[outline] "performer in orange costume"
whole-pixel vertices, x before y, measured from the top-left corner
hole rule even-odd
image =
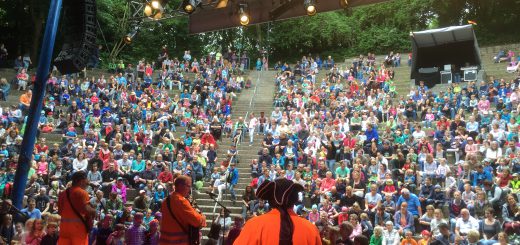
[[[188,196],[191,189],[191,178],[186,176],[179,176],[174,180],[175,191],[168,197],[170,200],[170,208],[166,200],[162,202],[161,208],[162,218],[160,228],[160,239],[159,244],[185,244],[189,245],[189,239],[188,234],[184,231],[188,231],[188,226],[191,226],[199,228],[206,226],[206,219],[204,215],[200,214],[194,209],[186,198]],[[174,219],[170,213],[174,213],[176,219]]]
[[[96,210],[90,206],[89,201],[90,199],[88,194],[85,190],[89,183],[87,177],[86,173],[82,171],[77,171],[72,177],[72,186],[68,188],[59,195],[58,203],[59,213],[61,215],[60,230],[60,236],[58,241],[58,245],[88,245],[88,233],[87,228],[82,219],[85,220],[96,215]],[[80,217],[74,212],[73,208],[82,216]],[[70,200],[67,196],[67,192],[69,192]]]
[[[272,182],[266,181],[258,188],[257,195],[258,199],[268,200],[273,210],[263,215],[253,218],[246,223],[238,238],[234,242],[235,245],[253,244],[259,245],[263,244],[268,245],[273,245],[277,244],[284,245],[303,245],[305,244],[310,245],[321,244],[320,236],[317,227],[305,219],[298,217],[293,211],[293,207],[298,198],[298,192],[304,191],[302,186],[284,178],[280,178]]]

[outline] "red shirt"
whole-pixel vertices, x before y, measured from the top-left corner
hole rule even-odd
[[[173,174],[169,171],[163,171],[159,174],[158,178],[162,183],[173,182]]]
[[[48,146],[47,145],[43,145],[40,144],[36,145],[36,148],[38,152],[39,153],[46,152],[48,150]]]

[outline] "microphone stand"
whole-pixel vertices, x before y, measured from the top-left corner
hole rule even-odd
[[[16,214],[14,218],[17,220],[21,219],[26,220],[28,219],[28,216],[5,199],[2,199],[0,202],[0,214],[7,214],[11,212],[12,210]]]
[[[224,225],[221,230],[222,242],[223,245],[225,245],[225,233],[224,233],[226,225],[226,219],[228,215],[229,214],[231,213],[229,209],[226,207],[212,195],[209,195],[210,198],[215,201],[216,205],[219,205],[224,211],[224,221],[223,223]]]

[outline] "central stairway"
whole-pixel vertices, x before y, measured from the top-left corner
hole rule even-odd
[[[250,114],[254,112],[257,117],[264,111],[266,117],[269,117],[273,109],[273,98],[275,91],[274,79],[276,71],[253,71],[248,75],[252,82],[252,87],[249,89],[243,89],[238,98],[238,100],[234,101],[232,115],[233,123],[241,116],[247,123]],[[234,205],[228,192],[224,193],[222,202],[231,212],[231,218],[241,216],[243,202],[242,201],[242,194],[246,186],[250,184],[251,178],[250,174],[251,170],[249,165],[253,159],[258,157],[257,153],[262,147],[263,135],[256,135],[256,132],[252,146],[249,146],[249,135],[245,135],[241,144],[237,146],[239,158],[239,163],[236,165],[239,173],[239,179],[238,183],[235,187],[236,197],[236,201]],[[204,192],[210,190],[209,183],[205,182],[204,187],[200,192],[194,194],[198,205],[202,212],[206,215],[207,223],[207,227],[202,229],[204,235],[203,240],[207,240],[206,236],[216,215],[220,212],[220,207]],[[217,166],[220,164],[231,144],[230,138],[225,138],[219,145]]]

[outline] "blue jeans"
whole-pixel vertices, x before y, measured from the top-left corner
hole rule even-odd
[[[228,187],[231,195],[231,199],[234,200],[236,200],[236,194],[234,188],[235,185],[233,184],[229,184]]]
[[[480,240],[480,243],[483,245],[491,245],[498,242],[497,240],[487,240],[484,239]]]
[[[334,177],[335,177],[335,169],[334,169],[336,161],[337,160],[334,159],[330,160],[326,160],[326,163],[329,170],[330,171],[332,172]]]

